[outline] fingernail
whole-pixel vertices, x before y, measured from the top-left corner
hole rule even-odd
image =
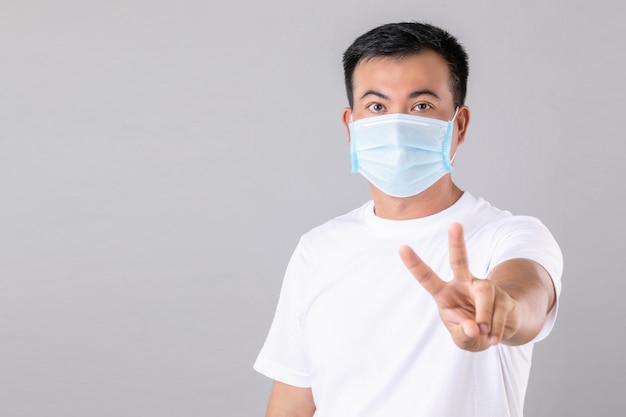
[[[491,345],[495,345],[498,344],[498,337],[496,336],[493,336],[489,337],[489,342]]]
[[[489,329],[487,325],[483,323],[479,325],[481,334],[487,334],[489,333]]]

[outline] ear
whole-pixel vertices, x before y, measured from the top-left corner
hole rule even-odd
[[[349,107],[345,107],[342,113],[342,122],[346,130],[348,138],[348,142],[350,145],[350,135],[349,124],[351,123],[352,109]]]
[[[465,137],[470,120],[470,110],[468,106],[463,105],[459,108],[457,116],[455,120],[455,124],[457,129],[457,146],[464,143]]]

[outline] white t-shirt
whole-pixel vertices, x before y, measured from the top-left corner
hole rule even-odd
[[[374,215],[372,201],[359,208],[313,229],[302,237],[288,265],[274,319],[267,339],[254,365],[257,371],[275,380],[298,387],[310,387],[317,407],[315,417],[490,417],[521,416],[530,368],[533,343],[515,347],[500,344],[478,353],[464,351],[457,347],[441,321],[435,302],[405,267],[398,254],[399,247],[407,243],[445,281],[453,279],[448,256],[447,230],[451,222],[463,224],[470,269],[474,276],[483,277],[499,263],[512,258],[529,258],[541,264],[552,278],[558,295],[561,287],[562,259],[561,251],[549,231],[536,219],[501,211],[466,192],[452,207],[429,217],[403,221],[385,220]],[[543,339],[550,331],[557,315],[554,307],[536,341]]]

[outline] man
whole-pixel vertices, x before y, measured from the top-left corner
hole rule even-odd
[[[255,369],[275,380],[266,416],[362,417],[367,416],[393,417],[412,416],[461,417],[521,416],[534,342],[547,336],[554,323],[562,269],[561,251],[548,230],[536,219],[503,212],[457,187],[450,176],[458,147],[463,143],[470,119],[469,108],[464,105],[468,72],[467,55],[454,37],[440,28],[421,23],[400,23],[380,26],[356,39],[343,56],[349,107],[343,111],[343,121],[348,131],[353,170],[362,174],[370,183],[372,201],[303,235],[289,263],[271,330],[255,364]]]

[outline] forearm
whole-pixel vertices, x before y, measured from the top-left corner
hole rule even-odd
[[[544,325],[548,312],[553,308],[556,298],[554,286],[549,274],[542,266],[533,261],[526,259],[513,259],[502,263],[492,270],[487,278],[510,296],[515,302],[515,310],[513,314],[513,320],[509,323],[514,327],[505,329],[504,337],[502,343],[510,345],[521,345],[529,342],[536,337]]]

